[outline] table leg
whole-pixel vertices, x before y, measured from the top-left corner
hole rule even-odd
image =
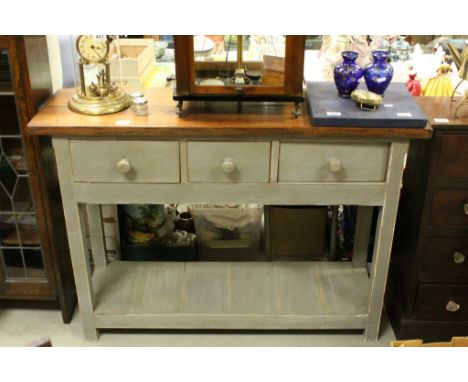
[[[373,206],[358,206],[356,226],[354,241],[353,255],[352,260],[352,265],[356,267],[363,267],[366,265],[368,252],[369,242],[371,227],[373,211]]]
[[[374,247],[373,258],[371,273],[371,285],[367,327],[364,338],[368,341],[377,341],[379,335],[379,331],[388,271],[394,231],[397,213],[405,157],[408,147],[408,142],[393,142],[390,149],[389,162],[387,176],[387,190],[383,206],[379,210],[379,214],[377,223],[376,240]]]
[[[337,253],[337,234],[339,207],[338,205],[333,205],[332,207],[331,205],[332,216],[331,220],[330,237],[330,247],[328,259],[330,261],[335,261],[336,259]]]
[[[91,250],[95,267],[104,267],[107,265],[106,254],[105,242],[104,238],[102,217],[101,206],[98,204],[87,204],[86,209],[88,220],[89,229],[91,245]]]
[[[84,212],[80,205],[75,200],[74,196],[72,174],[67,141],[63,139],[54,139],[53,141],[57,162],[57,168],[58,172],[65,218],[71,258],[77,292],[78,301],[80,309],[80,314],[85,337],[87,340],[96,340],[98,336],[95,324],[94,315],[94,296],[92,284],[92,278],[89,254],[85,233],[84,218]]]

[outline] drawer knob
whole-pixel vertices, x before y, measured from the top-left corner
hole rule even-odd
[[[453,261],[457,264],[461,264],[465,262],[465,257],[463,253],[458,251],[457,251],[453,253]]]
[[[453,301],[449,301],[446,306],[446,310],[450,312],[456,312],[460,310],[460,305]]]
[[[234,171],[236,167],[234,161],[233,162],[232,158],[225,158],[221,166],[224,173],[228,174],[233,172]]]
[[[125,158],[123,158],[118,162],[116,166],[118,171],[124,174],[128,173],[131,169],[132,168],[131,164],[129,160]]]
[[[467,215],[468,217],[468,203],[465,203],[463,207],[465,215]]]
[[[339,159],[335,158],[332,158],[329,162],[329,168],[332,173],[336,173],[341,171],[342,167],[342,165]]]

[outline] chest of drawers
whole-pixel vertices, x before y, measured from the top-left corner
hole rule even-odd
[[[450,113],[450,100],[440,100],[424,110],[430,118],[434,129],[434,135],[430,141],[413,141],[410,147],[404,178],[395,234],[390,273],[390,278],[386,304],[397,337],[402,339],[421,338],[427,341],[446,340],[454,336],[464,336],[468,335],[468,250],[468,117],[452,119]],[[447,118],[448,123],[434,123],[434,119]]]

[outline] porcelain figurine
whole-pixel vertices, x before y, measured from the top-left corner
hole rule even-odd
[[[422,94],[421,86],[420,82],[416,79],[417,74],[415,73],[409,73],[409,79],[405,84],[406,87],[412,96],[421,96]]]
[[[417,75],[418,74],[414,71],[412,66],[410,66],[408,75],[409,77],[408,81],[405,84],[406,87],[412,96],[422,96],[421,83],[416,79]]]
[[[364,72],[364,76],[367,87],[369,91],[376,93],[382,96],[390,83],[393,77],[394,71],[393,67],[387,63],[388,56],[389,58],[389,53],[385,51],[381,51],[377,50],[372,52],[373,62],[365,67]]]
[[[334,79],[336,87],[338,91],[338,96],[345,98],[349,98],[354,90],[358,87],[359,81],[363,75],[364,71],[362,67],[356,64],[356,60],[358,56],[357,52],[350,51],[346,51],[341,53],[343,58],[343,62],[337,65],[334,69]]]
[[[436,96],[451,97],[453,93],[454,89],[453,85],[448,73],[452,72],[451,65],[445,60],[437,69],[437,74],[433,77],[428,80],[422,87],[422,93],[426,96]]]

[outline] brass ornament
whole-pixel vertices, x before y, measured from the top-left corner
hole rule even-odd
[[[80,59],[79,64],[80,84],[80,88],[77,93],[70,99],[68,104],[70,109],[81,114],[94,115],[101,115],[115,113],[127,109],[131,104],[131,98],[111,80],[109,56],[111,39],[107,38],[99,38],[89,35],[80,35],[77,40],[76,46]],[[96,64],[99,69],[96,78],[96,82],[92,81],[88,85],[85,77],[84,70],[85,65]]]
[[[371,111],[375,111],[378,106],[382,104],[383,100],[382,96],[370,91],[360,89],[356,89],[351,94],[351,98],[359,105],[362,110]]]
[[[454,101],[454,97],[458,88],[464,81],[468,80],[468,46],[465,46],[461,53],[457,49],[452,43],[448,43],[447,45],[458,70],[459,70],[458,74],[460,81],[456,86],[452,93],[451,100]],[[458,111],[464,106],[468,106],[468,90],[465,90],[463,98],[461,102],[457,106],[455,110],[454,117],[457,118]]]

